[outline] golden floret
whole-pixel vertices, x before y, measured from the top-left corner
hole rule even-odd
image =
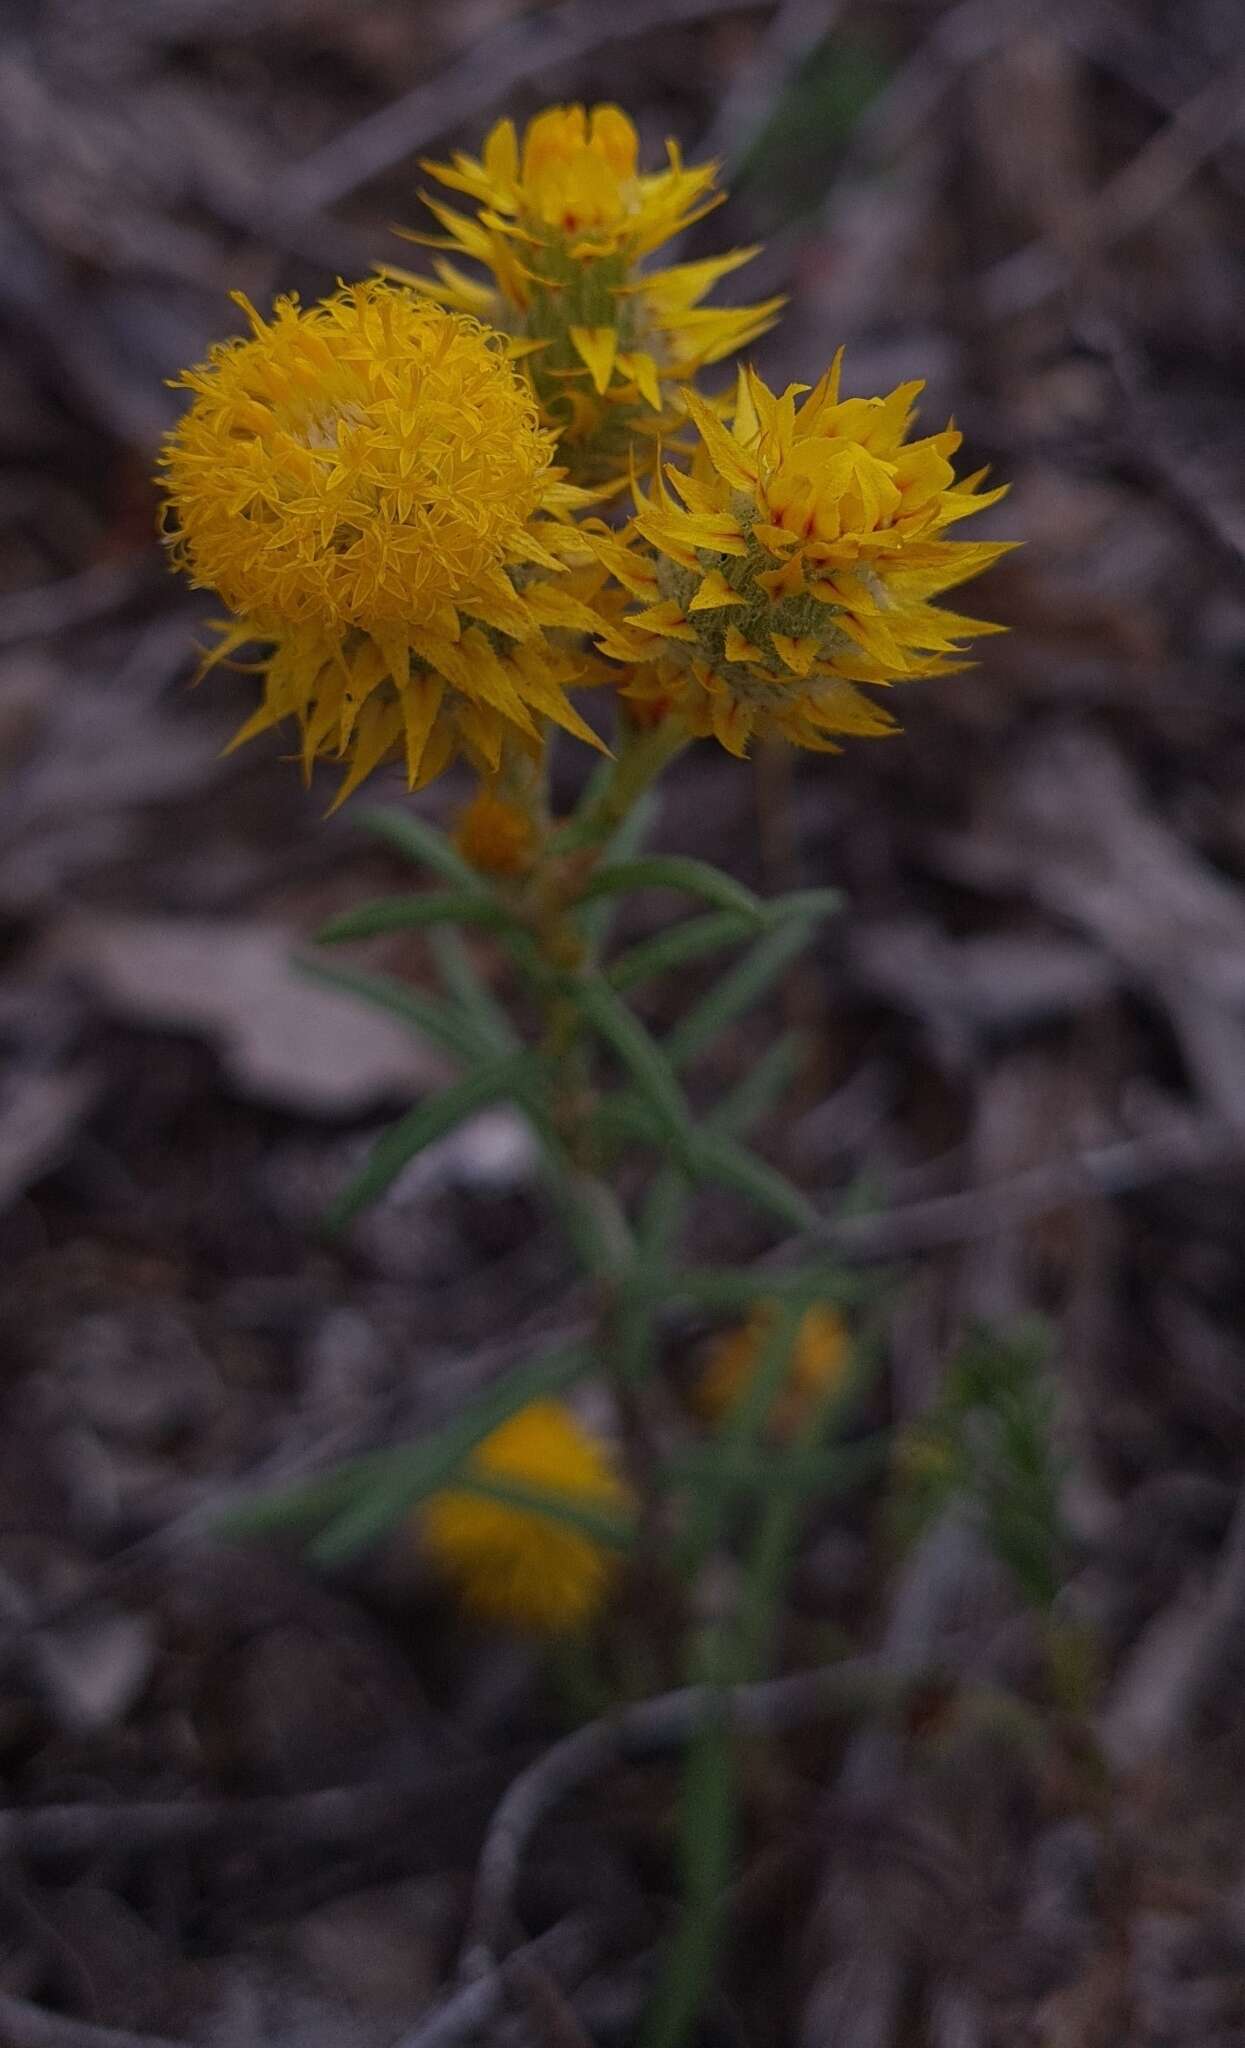
[[[458,815],[453,832],[454,845],[466,861],[481,873],[501,877],[512,877],[525,873],[531,867],[536,851],[536,831],[530,814],[518,805],[482,786]]]
[[[741,369],[729,425],[693,391],[683,394],[701,437],[689,472],[668,465],[649,500],[637,491],[637,515],[624,541],[600,527],[594,537],[601,561],[630,593],[634,608],[600,638],[603,652],[634,667],[630,693],[665,704],[698,736],[714,735],[732,754],[743,755],[753,734],[778,736],[819,751],[838,751],[832,735],[879,736],[895,729],[895,721],[856,687],[940,675],[962,667],[962,642],[1003,628],[942,609],[929,600],[982,571],[1014,543],[963,543],[944,539],[947,526],[1001,499],[1006,489],[980,490],[985,471],[957,480],[951,460],[962,439],[954,427],[920,440],[907,439],[920,382],[905,383],[884,398],[840,398],[840,354],[815,389],[794,385],[778,398],[751,369]]]
[[[323,754],[350,764],[342,796],[386,756],[403,753],[411,787],[425,784],[460,748],[491,773],[507,739],[538,749],[542,716],[593,737],[562,693],[578,664],[546,639],[546,628],[592,624],[589,608],[557,587],[571,550],[566,518],[583,500],[552,466],[553,442],[499,335],[392,286],[374,282],[345,288],[309,310],[283,298],[267,321],[241,297],[252,332],[213,348],[207,362],[177,380],[194,398],[162,450],[165,530],[173,560],[197,586],[216,590],[236,616],[221,626],[214,662],[250,642],[263,644],[264,703],[238,734],[239,741],[288,718],[299,722],[304,767]]]
[[[517,337],[546,415],[566,438],[580,480],[596,481],[626,471],[628,439],[640,433],[652,444],[681,423],[674,390],[703,367],[745,345],[772,324],[782,300],[727,309],[699,304],[714,285],[757,253],[751,248],[646,273],[641,266],[650,254],[718,204],[715,163],[686,167],[672,141],[663,171],[640,172],[637,130],[618,107],[550,107],[530,121],[521,148],[513,122],[499,121],[486,140],[481,159],[458,153],[452,163],[424,166],[442,183],[469,196],[478,209],[470,216],[431,198],[427,203],[443,232],[440,236],[408,235],[484,267],[492,281],[482,284],[445,258],[435,260],[436,283],[399,271],[390,273],[450,306],[483,317]]]
[[[481,1618],[539,1635],[575,1631],[592,1619],[608,1595],[619,1565],[619,1552],[592,1533],[547,1511],[453,1488],[431,1497],[424,1511],[424,1541],[429,1554],[469,1608]],[[618,1516],[626,1513],[629,1497],[603,1441],[585,1431],[564,1403],[542,1399],[520,1410],[478,1445],[465,1468],[471,1477],[534,1492],[564,1502],[568,1510]]]
[[[828,1304],[813,1304],[803,1316],[796,1331],[787,1372],[771,1406],[767,1424],[775,1437],[791,1438],[817,1401],[843,1381],[851,1359],[850,1336],[839,1312]],[[757,1303],[745,1323],[715,1339],[695,1391],[696,1408],[708,1419],[718,1423],[731,1411],[752,1381],[776,1315],[772,1303]]]

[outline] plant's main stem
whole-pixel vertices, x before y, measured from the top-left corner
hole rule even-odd
[[[644,1609],[655,1620],[651,1639],[666,1683],[678,1668],[669,1661],[684,1619],[679,1589],[670,1574],[661,1535],[662,1497],[653,1480],[662,1464],[641,1378],[629,1369],[623,1331],[638,1250],[611,1188],[603,1177],[594,1117],[600,1093],[582,1007],[567,993],[567,981],[595,970],[595,945],[580,916],[587,884],[641,797],[688,742],[677,723],[644,729],[620,718],[614,756],[604,780],[587,792],[576,813],[561,827],[551,821],[544,784],[518,774],[509,780],[507,795],[525,808],[535,831],[537,852],[527,887],[530,924],[540,960],[550,972],[532,983],[541,1018],[541,1045],[554,1077],[553,1125],[590,1203],[611,1221],[619,1252],[614,1279],[599,1275],[596,1349],[613,1391],[624,1460],[638,1511],[633,1568],[644,1591]]]

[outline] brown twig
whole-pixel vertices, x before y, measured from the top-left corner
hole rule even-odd
[[[0,1855],[83,1856],[104,1848],[125,1853],[227,1839],[258,1845],[267,1842],[350,1843],[398,1822],[408,1825],[423,1807],[439,1809],[479,1790],[493,1772],[473,1764],[291,1795],[249,1800],[194,1800],[154,1802],[74,1802],[0,1809]]]
[[[125,606],[151,578],[151,561],[145,557],[140,563],[102,564],[35,588],[0,596],[0,646],[47,635],[95,621]]]
[[[724,1696],[732,1727],[753,1734],[776,1734],[826,1716],[894,1700],[896,1687],[874,1660],[860,1657],[817,1670],[727,1690],[706,1686],[683,1688],[625,1709],[613,1717],[589,1723],[553,1746],[515,1779],[495,1812],[478,1864],[475,1890],[461,1962],[461,1974],[468,1983],[492,1974],[510,1936],[513,1897],[522,1859],[532,1835],[546,1814],[578,1788],[622,1763],[653,1757],[681,1746],[723,1708]]]
[[[505,1963],[498,1963],[455,1992],[398,2043],[395,2048],[451,2048],[451,2044],[474,2037],[504,2009],[509,1995],[512,1970],[532,1968],[557,1981],[581,1976],[593,1967],[606,1946],[600,1920],[587,1914],[575,1914],[515,1951]]]
[[[1072,1202],[1130,1194],[1176,1174],[1216,1171],[1245,1161],[1245,1135],[1215,1122],[1191,1119],[1172,1123],[1152,1133],[1096,1147],[1049,1162],[997,1182],[885,1210],[825,1223],[816,1238],[845,1260],[860,1263],[885,1262],[984,1238],[1032,1221]]]
[[[1176,444],[1158,395],[1150,386],[1138,349],[1116,324],[1097,311],[1084,320],[1087,341],[1104,352],[1131,417],[1127,448],[1128,459],[1147,484],[1154,486],[1196,531],[1201,542],[1209,546],[1225,570],[1239,582],[1245,574],[1245,518],[1238,505],[1208,485]]]
[[[556,1979],[546,1965],[527,1957],[519,1956],[510,1958],[503,1972],[506,1989],[527,2008],[538,2040],[547,2048],[593,2048],[593,2044],[566,1999]]]
[[[1065,6],[1057,26],[1059,38],[1096,68],[1119,81],[1127,90],[1166,116],[1177,114],[1188,92],[1184,77],[1189,53],[1186,45],[1160,34],[1113,0],[1077,0],[1077,6]],[[1228,143],[1218,152],[1217,173],[1239,194],[1245,194],[1245,158]]]
[[[1100,1733],[1104,1753],[1116,1769],[1135,1770],[1169,1754],[1179,1740],[1187,1739],[1201,1711],[1214,1694],[1239,1643],[1245,1616],[1245,1490],[1241,1492],[1213,1580],[1205,1594],[1165,1611],[1125,1663],[1101,1718]]]
[[[0,1990],[0,2028],[5,2048],[188,2048],[188,2044],[165,2037],[102,2026],[69,2016],[55,2013]]]
[[[1072,271],[1155,218],[1225,145],[1239,135],[1245,125],[1245,62],[1218,76],[1184,103],[1126,165],[1066,221],[1057,240],[1045,235],[995,264],[980,280],[981,304],[989,316],[998,320],[1034,309],[1062,287]]]

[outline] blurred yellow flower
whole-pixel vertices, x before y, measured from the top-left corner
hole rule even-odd
[[[528,344],[527,365],[546,415],[562,431],[581,481],[626,474],[631,437],[667,435],[682,422],[681,408],[671,402],[676,387],[772,326],[782,299],[736,308],[702,307],[699,302],[714,285],[753,256],[755,248],[643,273],[642,260],[721,202],[714,190],[716,164],[684,167],[676,145],[668,141],[666,169],[649,174],[638,171],[638,133],[618,107],[551,106],[530,121],[521,147],[513,122],[501,120],[487,136],[481,159],[458,153],[451,164],[425,164],[439,181],[478,203],[474,216],[428,199],[442,236],[407,235],[484,266],[492,282],[478,282],[448,259],[435,260],[435,284],[402,271],[389,272],[444,303],[487,320]]]
[[[842,1382],[851,1361],[851,1344],[847,1329],[837,1310],[826,1304],[813,1304],[803,1316],[797,1330],[786,1375],[775,1396],[767,1421],[772,1434],[783,1439],[793,1436],[818,1399]],[[745,1323],[717,1338],[710,1348],[707,1362],[695,1390],[696,1409],[710,1421],[719,1422],[730,1413],[753,1379],[776,1314],[772,1302],[758,1302]]]
[[[507,344],[474,321],[376,281],[344,289],[309,310],[283,298],[268,322],[240,296],[252,333],[214,347],[207,362],[177,380],[194,398],[163,448],[164,524],[173,560],[197,586],[215,589],[236,616],[223,624],[209,666],[250,642],[263,644],[264,703],[236,737],[239,741],[289,718],[299,723],[304,769],[323,754],[350,764],[341,797],[387,756],[402,754],[412,788],[428,782],[460,748],[491,772],[507,739],[537,750],[544,717],[598,744],[563,694],[578,665],[545,630],[592,626],[594,614],[558,580],[582,551],[567,516],[585,501],[552,465],[553,438],[541,425],[529,386],[507,359]]]
[[[464,859],[481,873],[503,877],[512,877],[526,872],[531,865],[536,851],[536,832],[530,816],[519,806],[500,796],[483,785],[458,815],[453,832],[454,843]]]
[[[856,687],[945,674],[966,665],[957,657],[965,640],[1003,628],[939,608],[930,599],[977,574],[1015,544],[954,542],[942,537],[947,526],[996,502],[1007,488],[980,491],[984,471],[957,481],[951,460],[963,437],[954,429],[908,441],[919,381],[903,384],[884,398],[840,398],[840,356],[814,389],[792,385],[780,398],[750,369],[740,369],[729,427],[694,391],[683,394],[701,437],[689,472],[666,466],[673,497],[659,473],[651,501],[637,491],[638,513],[624,541],[593,522],[600,559],[639,604],[599,639],[604,652],[637,668],[629,689],[637,698],[664,700],[697,736],[714,735],[730,752],[742,756],[755,732],[821,751],[838,751],[832,735],[878,736],[894,729],[894,720]]]
[[[469,1608],[484,1620],[504,1623],[524,1632],[554,1634],[578,1629],[592,1618],[608,1595],[619,1561],[617,1552],[596,1536],[547,1511],[452,1488],[431,1497],[424,1511],[424,1541],[429,1554]],[[629,1496],[602,1441],[586,1432],[563,1403],[543,1399],[520,1410],[478,1445],[467,1464],[466,1474],[561,1499],[569,1509],[617,1515],[626,1511]]]

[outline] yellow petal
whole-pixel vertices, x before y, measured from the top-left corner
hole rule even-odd
[[[594,387],[599,395],[604,395],[610,381],[616,359],[618,334],[614,326],[571,326],[568,331],[571,343],[590,373]]]
[[[815,635],[807,635],[796,638],[777,632],[772,632],[770,637],[775,648],[786,666],[801,677],[808,673],[817,655],[819,643]]]
[[[517,136],[514,122],[507,118],[496,123],[486,138],[483,151],[483,167],[491,183],[511,189],[517,181],[519,170],[519,156]]]
[[[644,660],[652,651],[651,643],[637,634],[629,635],[623,627],[611,626],[599,630],[596,637],[596,645],[600,652],[615,660],[626,663]]]
[[[745,445],[750,445],[760,435],[761,421],[752,398],[751,382],[745,367],[741,364],[737,373],[736,399],[733,422],[733,431],[736,439]]]
[[[715,569],[707,573],[687,608],[689,612],[746,604],[746,599],[728,583],[721,571]]]
[[[372,698],[364,707],[359,719],[352,753],[350,770],[329,808],[331,813],[335,811],[396,745],[401,735],[403,721],[401,708],[396,700],[382,701]]]
[[[776,602],[785,597],[801,593],[805,587],[802,559],[798,555],[791,558],[778,569],[757,573],[755,581]]]
[[[504,720],[492,709],[464,702],[456,708],[456,718],[460,734],[468,749],[491,775],[495,775],[499,767],[503,739],[507,736]]]
[[[758,471],[755,461],[725,429],[705,400],[690,387],[685,387],[681,393],[688,411],[699,430],[708,455],[721,476],[734,487],[749,492],[755,491]]]
[[[662,398],[656,361],[648,351],[637,350],[617,356],[619,367],[636,385],[648,405],[654,410],[660,412],[662,408]]]
[[[749,663],[765,660],[762,651],[750,641],[732,624],[727,630],[725,638],[725,658],[729,663]]]
[[[751,731],[752,720],[749,708],[728,694],[721,694],[713,697],[711,714],[713,734],[726,750],[738,758],[745,758]]]
[[[799,536],[786,528],[764,521],[757,521],[752,528],[753,534],[769,552],[785,554],[794,546],[798,544]]]
[[[417,785],[429,738],[442,703],[444,686],[439,677],[426,673],[413,680],[402,693],[402,706],[408,786],[414,790]]]
[[[670,598],[628,616],[624,624],[642,627],[651,632],[657,632],[669,637],[695,642],[699,638],[696,629],[689,625],[677,600]]]
[[[809,394],[800,414],[801,427],[805,432],[812,431],[816,420],[838,404],[844,350],[842,345],[837,351],[829,368]]]
[[[755,244],[720,256],[667,267],[644,276],[627,289],[643,293],[656,308],[664,312],[677,313],[691,307],[724,277],[753,259],[760,252],[761,244]]]
[[[598,615],[588,606],[563,589],[550,583],[535,581],[527,585],[523,595],[531,618],[544,625],[595,633],[601,622]]]

